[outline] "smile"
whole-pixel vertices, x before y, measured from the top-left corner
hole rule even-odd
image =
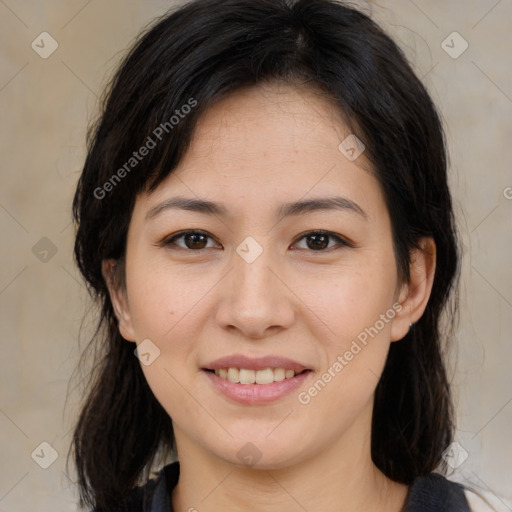
[[[315,372],[301,363],[282,356],[272,355],[253,357],[240,354],[233,354],[212,361],[202,367],[203,373],[209,381],[216,394],[235,402],[247,405],[261,405],[279,400],[290,394],[300,386]]]

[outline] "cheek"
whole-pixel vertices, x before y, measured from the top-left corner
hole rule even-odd
[[[325,352],[325,365],[320,369],[312,382],[299,393],[297,400],[303,418],[310,426],[310,432],[312,443],[316,436],[320,436],[336,438],[340,431],[345,431],[360,415],[363,410],[371,410],[371,401],[384,367],[389,349],[391,324],[396,312],[389,302],[387,294],[360,302],[356,300],[345,302],[346,306],[337,316],[333,315],[329,321],[338,335],[332,343],[324,342],[322,347]],[[329,418],[327,425],[324,418]]]
[[[325,330],[326,335],[325,339],[332,348],[340,351],[352,340],[357,338],[361,334],[364,342],[364,332],[376,325],[381,339],[389,338],[391,325],[391,321],[395,315],[393,307],[394,290],[396,285],[396,274],[394,270],[394,260],[388,261],[384,258],[375,256],[375,258],[363,258],[350,266],[330,275],[320,273],[302,279],[302,285],[296,285],[298,292],[303,299],[305,306],[311,309],[328,329]],[[386,315],[384,323],[380,320],[382,314]]]
[[[316,304],[316,312],[329,328],[329,336],[319,340],[325,353],[324,366],[319,375],[320,382],[312,389],[306,390],[305,402],[322,393],[322,399],[314,400],[319,409],[332,403],[344,408],[353,406],[355,410],[359,408],[371,397],[381,375],[389,349],[392,323],[400,306],[394,303],[394,291],[396,284],[396,275],[392,253],[390,258],[374,255],[373,261],[340,275],[337,283],[324,287],[324,292],[309,297],[310,304]]]
[[[133,326],[139,337],[161,339],[172,334],[173,330],[179,329],[182,322],[193,322],[200,310],[200,301],[215,284],[214,276],[207,272],[190,275],[185,271],[171,266],[167,263],[156,260],[151,264],[137,266],[137,260],[147,261],[151,258],[134,258],[131,268],[127,261],[127,284],[130,313]]]
[[[191,418],[198,414],[197,408],[190,402],[190,398],[184,390],[191,377],[191,373],[197,370],[196,360],[201,328],[206,322],[202,306],[206,291],[214,286],[215,281],[206,274],[194,277],[178,271],[161,262],[148,265],[137,265],[138,261],[149,261],[147,257],[134,258],[127,265],[127,286],[131,319],[138,341],[149,339],[156,345],[159,355],[150,365],[141,364],[142,369],[148,383],[156,397],[168,412],[177,418],[182,415]]]

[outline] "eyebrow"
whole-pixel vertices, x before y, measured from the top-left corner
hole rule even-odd
[[[318,198],[287,203],[281,205],[276,212],[276,217],[280,220],[286,217],[305,214],[310,212],[332,210],[341,210],[355,213],[367,220],[367,215],[359,205],[350,199],[339,196]],[[209,215],[221,216],[225,217],[229,215],[229,211],[224,205],[206,200],[178,196],[173,198],[168,199],[158,204],[149,210],[146,215],[146,220],[152,219],[164,211],[171,209],[179,209],[201,213]]]

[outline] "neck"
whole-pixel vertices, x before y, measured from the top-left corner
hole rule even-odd
[[[404,504],[408,490],[407,486],[390,480],[372,463],[370,449],[370,428],[364,429],[357,421],[342,438],[322,451],[301,458],[300,462],[269,469],[259,469],[248,467],[238,467],[206,451],[177,428],[175,432],[180,462],[180,477],[172,497],[174,512],[210,512],[243,510],[247,512],[280,512],[284,510],[292,510],[314,512],[360,512],[377,509],[382,512],[400,512]]]

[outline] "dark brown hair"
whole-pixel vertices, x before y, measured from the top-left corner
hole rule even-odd
[[[198,119],[213,103],[242,87],[280,81],[299,87],[306,84],[322,91],[345,117],[349,128],[366,144],[366,154],[382,187],[392,222],[394,249],[401,278],[407,280],[411,249],[416,248],[421,237],[433,236],[437,249],[436,271],[431,296],[423,316],[401,342],[392,344],[384,371],[376,389],[372,431],[372,459],[389,478],[406,484],[440,466],[442,452],[452,440],[453,430],[451,395],[442,355],[442,334],[448,342],[453,329],[441,326],[441,314],[450,304],[449,314],[456,312],[456,293],[451,293],[457,281],[459,259],[450,192],[447,183],[447,158],[442,125],[435,105],[398,46],[369,17],[354,8],[333,0],[196,0],[161,18],[140,36],[120,66],[104,96],[100,117],[88,134],[88,153],[72,205],[76,225],[75,260],[101,313],[91,348],[96,359],[86,398],[75,428],[72,448],[81,490],[81,504],[102,512],[114,511],[154,464],[156,455],[174,448],[172,421],[152,393],[133,353],[134,345],[121,337],[101,268],[102,260],[113,258],[120,261],[120,282],[128,227],[137,193],[153,190],[174,169],[183,157]],[[168,128],[148,154],[125,173],[120,172],[136,150],[155,137],[155,128],[164,125]],[[168,120],[192,100],[196,103],[175,125]]]

